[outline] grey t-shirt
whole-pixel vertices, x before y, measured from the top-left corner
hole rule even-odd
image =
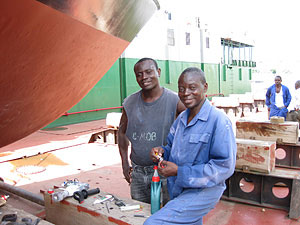
[[[144,102],[141,96],[141,90],[131,95],[124,100],[123,106],[127,114],[128,120],[126,135],[131,143],[131,152],[130,159],[135,165],[146,166],[154,165],[149,155],[150,150],[154,147],[165,145],[167,136],[176,116],[177,105],[179,98],[176,93],[164,87],[162,96],[155,101],[150,103]]]

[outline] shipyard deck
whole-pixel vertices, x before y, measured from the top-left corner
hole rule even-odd
[[[1,161],[0,166],[1,176],[6,182],[40,195],[40,190],[48,190],[48,188],[59,185],[67,179],[72,179],[77,178],[82,182],[88,182],[92,188],[99,187],[101,191],[111,193],[123,200],[130,198],[129,186],[123,177],[118,149],[116,144],[98,143],[88,143],[92,134],[98,132],[105,127],[105,120],[97,121],[72,125],[64,126],[65,129],[60,129],[48,131],[41,130],[11,145],[6,146],[6,154],[0,154]],[[204,217],[204,225],[256,225],[265,224],[300,225],[300,221],[289,219],[287,210],[274,209],[235,202],[229,202],[222,199],[213,210],[209,214]],[[21,204],[12,197],[9,201],[14,207],[22,207],[26,211],[35,215],[46,215],[39,208],[31,207],[23,203]],[[255,115],[253,111],[251,115],[258,116],[264,112],[260,112]],[[29,156],[26,158],[20,156],[26,154]],[[138,218],[142,223],[145,218]],[[22,170],[19,168],[27,168],[28,171]],[[133,213],[144,213],[139,211],[137,212],[133,211]],[[34,165],[31,169],[27,166]],[[233,125],[235,124],[234,117],[233,120]]]

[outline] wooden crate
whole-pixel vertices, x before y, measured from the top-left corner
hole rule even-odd
[[[246,170],[257,171],[265,173],[269,173],[274,170],[275,166],[275,156],[276,142],[270,142],[254,140],[242,139],[236,139],[237,147],[237,153],[236,168]]]
[[[279,143],[296,144],[298,141],[298,134],[299,124],[296,122],[272,123],[269,121],[264,122],[260,122],[241,120],[236,121],[236,137],[242,139],[262,140],[265,141],[273,141]]]

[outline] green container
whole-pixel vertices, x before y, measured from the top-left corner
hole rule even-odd
[[[161,183],[160,178],[157,171],[157,166],[154,166],[154,174],[152,178],[151,189],[151,214],[153,214],[159,210],[160,208],[161,187]]]

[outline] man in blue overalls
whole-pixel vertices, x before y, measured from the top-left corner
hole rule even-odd
[[[291,95],[288,88],[280,83],[282,82],[281,76],[276,76],[275,79],[275,84],[274,84],[270,87],[268,89],[266,93],[266,104],[268,108],[269,114],[269,119],[273,116],[278,116],[286,118],[288,110],[288,107],[291,101]]]
[[[190,224],[201,225],[203,216],[213,209],[221,197],[226,187],[225,182],[234,172],[236,157],[236,144],[231,122],[225,114],[212,106],[205,96],[208,86],[203,71],[197,68],[193,67],[183,71],[178,80],[178,94],[180,99],[187,109],[179,115],[173,124],[168,135],[168,143],[166,146],[153,148],[150,153],[151,160],[157,162],[157,154],[163,156],[164,161],[160,162],[158,169],[159,173],[168,179],[168,188],[171,200],[162,208],[146,220],[144,224],[148,225],[165,224]]]

